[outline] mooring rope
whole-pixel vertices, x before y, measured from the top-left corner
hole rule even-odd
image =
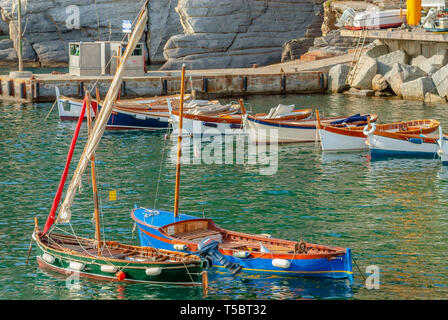
[[[366,281],[366,277],[365,276],[360,269],[354,257],[352,255],[352,259],[355,264],[357,268],[359,273],[360,273],[364,280],[365,281]]]

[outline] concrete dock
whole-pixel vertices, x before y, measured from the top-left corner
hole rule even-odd
[[[391,51],[400,50],[405,50],[410,56],[414,57],[420,55],[422,55],[428,58],[435,54],[442,49],[448,49],[448,33],[439,33],[429,32],[423,29],[419,29],[413,28],[415,29],[404,29],[406,30],[393,29],[367,30],[366,38],[371,39],[379,39],[389,47]],[[358,38],[362,32],[361,30],[353,30],[341,29],[341,36]]]
[[[195,92],[198,98],[212,98],[236,96],[244,96],[254,94],[283,94],[292,93],[297,94],[322,93],[326,87],[326,74],[332,66],[341,63],[349,63],[352,58],[352,53],[346,55],[313,61],[302,61],[298,60],[262,67],[231,69],[187,70],[186,79],[186,90]],[[102,97],[106,94],[113,76],[74,76],[67,74],[34,74],[29,78],[11,78],[7,75],[0,76],[0,98],[7,101],[28,102],[53,102],[55,98],[55,86],[59,87],[61,94],[68,96],[79,97],[83,96],[83,88],[90,90],[97,84]],[[180,71],[151,71],[142,76],[124,77],[120,97],[155,96],[175,94],[180,92]]]

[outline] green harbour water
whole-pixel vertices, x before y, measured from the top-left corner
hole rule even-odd
[[[233,276],[224,272],[210,272],[208,296],[204,296],[200,287],[191,288],[142,284],[110,283],[81,279],[80,288],[67,288],[65,276],[41,271],[37,265],[34,245],[27,265],[27,256],[36,217],[43,228],[65,164],[67,153],[75,126],[75,122],[60,122],[56,108],[45,121],[52,104],[16,104],[0,102],[0,299],[32,300],[91,299],[308,299],[446,299],[448,295],[448,167],[443,167],[438,159],[401,159],[370,161],[368,152],[322,154],[315,143],[279,145],[278,170],[274,175],[260,175],[261,164],[186,164],[182,166],[180,208],[181,212],[213,218],[217,224],[227,229],[253,233],[268,233],[275,237],[351,248],[355,259],[362,272],[366,274],[366,267],[374,265],[380,269],[380,289],[366,289],[363,277],[354,264],[355,279],[353,285],[344,280],[250,275]],[[139,244],[130,213],[134,205],[165,210],[173,209],[175,173],[175,142],[165,138],[165,132],[106,132],[96,154],[104,239]],[[286,96],[255,96],[247,99],[255,112],[265,112],[278,104],[295,104],[297,108],[318,108],[325,117],[368,112],[379,114],[378,123],[404,120],[433,118],[439,120],[444,128],[448,128],[447,105],[430,105],[419,102],[339,95],[290,95]],[[81,194],[76,195],[71,225],[78,235],[94,238],[93,207],[90,176],[84,175]],[[87,133],[83,124],[70,172],[70,179],[82,150]],[[109,191],[117,191],[117,201],[109,201]]]

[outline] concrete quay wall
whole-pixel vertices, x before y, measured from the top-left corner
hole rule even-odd
[[[186,75],[186,92],[194,91],[198,98],[214,98],[258,94],[282,94],[293,93],[297,94],[316,93],[324,93],[326,86],[326,73],[319,71],[308,71],[280,73],[271,73],[261,72],[257,73],[252,69],[248,69],[248,72],[240,72],[230,71],[226,74],[224,69],[218,73],[210,72],[202,74],[192,71]],[[28,102],[53,102],[56,98],[55,87],[59,87],[61,94],[74,97],[82,97],[85,88],[95,94],[95,83],[98,87],[101,97],[105,96],[112,80],[112,76],[90,77],[78,77],[67,75],[35,74],[29,79],[11,79],[8,75],[0,76],[0,98],[7,101]],[[180,76],[177,71],[174,75],[168,76],[149,76],[135,77],[124,77],[119,97],[159,96],[180,93]]]

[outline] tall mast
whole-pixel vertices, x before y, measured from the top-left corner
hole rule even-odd
[[[181,149],[182,134],[183,118],[183,113],[184,91],[185,68],[185,63],[182,67],[181,80],[180,106],[179,113],[179,130],[178,134],[177,153],[176,177],[175,193],[174,214],[175,219],[178,217],[179,201],[179,195],[180,175],[180,171]]]
[[[98,255],[101,256],[101,233],[100,229],[99,210],[99,206],[97,186],[96,176],[95,161],[95,156],[93,152],[90,160],[91,168],[92,187],[93,191],[94,208],[95,230],[95,237],[97,244]],[[91,130],[91,116],[90,112],[91,104],[91,96],[89,91],[86,91],[87,101],[87,113],[88,131],[88,135],[90,138]]]
[[[22,52],[22,35],[21,16],[21,0],[18,0],[18,27],[17,25],[18,31],[18,65],[19,71],[23,71]]]
[[[127,46],[121,62],[115,74],[107,94],[103,102],[103,106],[97,116],[90,136],[85,147],[66,193],[64,201],[61,206],[58,214],[57,223],[68,223],[71,218],[71,206],[73,202],[77,188],[80,184],[82,175],[89,163],[91,158],[96,150],[103,135],[104,131],[113,109],[113,105],[116,100],[120,86],[122,82],[124,64],[135,48],[136,45],[143,33],[146,25],[148,15],[147,8],[147,1],[146,1],[141,11],[135,27],[131,36],[131,40]]]

